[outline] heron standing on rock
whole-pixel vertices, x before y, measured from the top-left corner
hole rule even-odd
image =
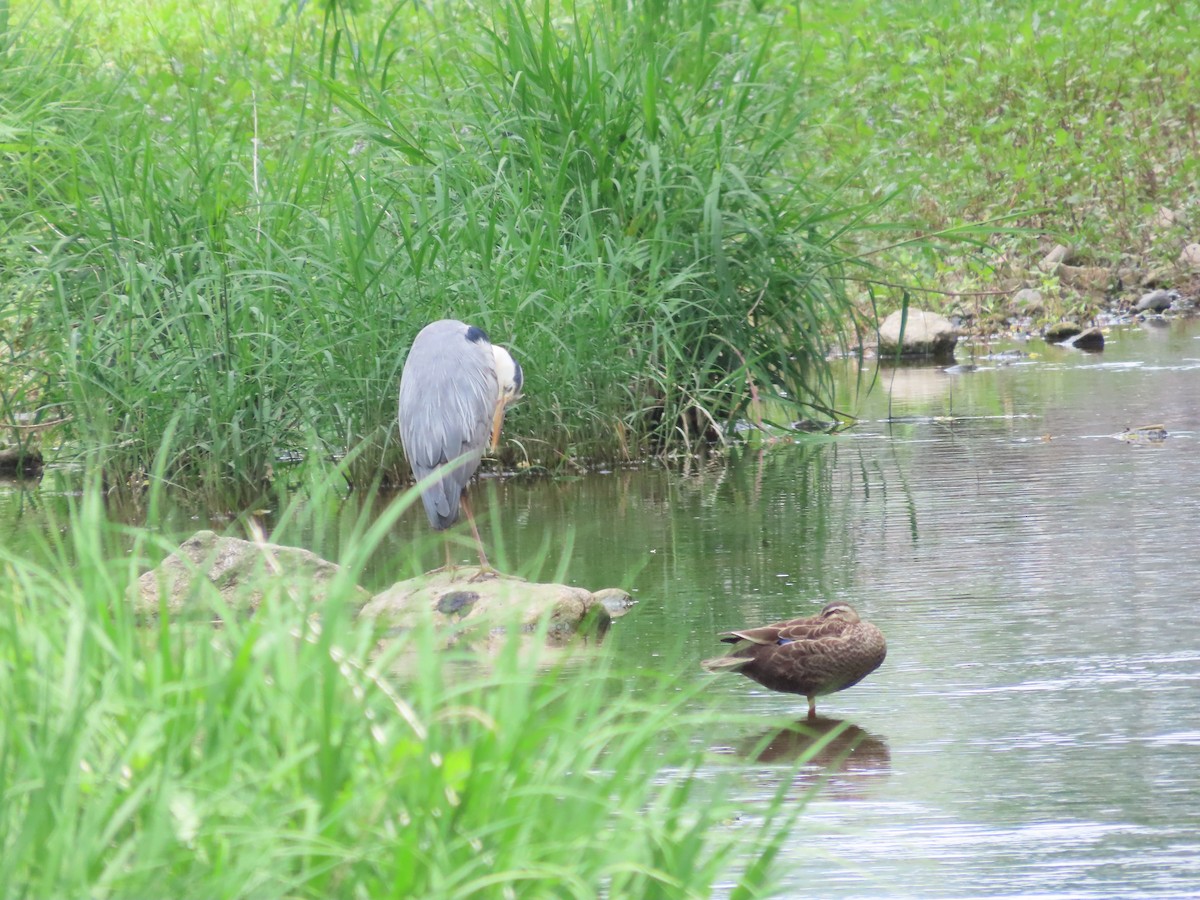
[[[454,320],[439,320],[424,327],[415,339],[404,366],[399,391],[399,424],[402,444],[415,478],[420,481],[437,472],[438,480],[424,489],[421,495],[430,525],[439,532],[457,522],[460,504],[465,512],[476,543],[482,570],[491,571],[465,490],[488,445],[496,449],[506,408],[520,397],[524,380],[521,368],[504,348],[492,345],[483,329]],[[447,564],[451,568],[450,550],[447,544]]]

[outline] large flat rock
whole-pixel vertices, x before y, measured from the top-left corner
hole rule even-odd
[[[626,592],[614,588],[595,592],[562,584],[538,583],[468,567],[439,571],[399,582],[373,597],[357,584],[352,587],[359,615],[377,620],[384,630],[394,634],[430,624],[446,645],[464,644],[487,649],[497,648],[511,632],[534,634],[546,622],[545,643],[551,647],[565,647],[577,637],[598,643],[605,636],[613,618],[625,614],[635,603]],[[177,550],[131,585],[130,596],[139,618],[154,619],[164,607],[172,618],[200,615],[208,620],[219,619],[220,604],[214,601],[213,591],[235,616],[252,616],[268,597],[316,605],[323,603],[342,571],[340,567],[302,548],[221,536],[209,531],[199,531],[183,542]]]
[[[553,647],[564,646],[578,635],[585,640],[601,640],[610,626],[614,604],[605,601],[605,591],[598,595],[584,589],[560,584],[529,582],[513,576],[490,574],[479,577],[477,569],[465,568],[452,571],[440,571],[399,582],[374,597],[361,611],[360,616],[375,618],[391,629],[408,630],[428,623],[445,636],[447,644],[498,645],[512,629],[528,633],[535,632],[543,618],[547,619],[546,643]]]
[[[217,591],[224,603],[237,614],[252,615],[268,592],[318,604],[325,599],[331,583],[341,572],[340,567],[305,549],[264,542],[260,543],[220,535],[204,529],[195,533],[159,565],[140,576],[130,593],[137,614],[144,618],[157,617],[163,605],[172,616],[185,614],[198,604],[204,613],[211,612],[211,605],[198,597],[205,583]],[[370,600],[370,593],[355,585],[360,604]]]

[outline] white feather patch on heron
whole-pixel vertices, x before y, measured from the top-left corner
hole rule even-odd
[[[499,393],[500,398],[514,399],[519,392],[516,382],[516,365],[511,355],[503,347],[492,345],[491,349],[493,353]]]

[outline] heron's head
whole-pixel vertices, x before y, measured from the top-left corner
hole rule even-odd
[[[499,400],[505,405],[511,404],[520,397],[523,386],[523,373],[521,367],[512,357],[505,348],[493,345],[492,347],[499,390]]]
[[[504,413],[507,407],[520,398],[523,386],[523,373],[521,367],[503,347],[493,345],[492,349],[498,386],[498,397],[493,422],[491,447],[494,450],[498,444]]]

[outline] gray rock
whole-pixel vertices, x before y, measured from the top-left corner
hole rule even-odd
[[[1098,352],[1103,350],[1105,341],[1102,331],[1098,328],[1091,327],[1061,342],[1063,346],[1090,352]]]
[[[1069,249],[1064,245],[1057,245],[1037,264],[1039,269],[1049,274],[1057,273],[1060,266],[1065,260],[1069,253]]]
[[[240,614],[252,615],[267,596],[313,603],[325,601],[331,583],[341,572],[340,567],[319,557],[305,549],[220,536],[205,529],[192,535],[158,566],[143,574],[129,591],[138,617],[155,618],[163,605],[173,617],[193,609],[203,616],[212,616],[212,607],[199,596],[206,585],[217,592],[228,607]],[[364,604],[371,594],[354,585],[357,600]]]
[[[1180,266],[1191,271],[1200,271],[1200,243],[1192,243],[1185,246],[1181,252],[1178,261]]]
[[[1011,306],[1014,311],[1021,315],[1034,316],[1042,314],[1045,308],[1042,292],[1036,289],[1026,288],[1019,291],[1012,297]]]
[[[1160,313],[1171,307],[1173,303],[1179,299],[1179,293],[1174,290],[1159,289],[1142,296],[1134,306],[1135,312],[1151,312]]]
[[[466,568],[450,571],[444,570],[396,583],[370,600],[362,609],[359,616],[374,619],[389,629],[406,632],[426,622],[433,627],[447,646],[464,645],[493,651],[504,643],[510,631],[534,633],[544,616],[548,621],[546,645],[560,648],[577,638],[601,640],[610,627],[612,616],[604,599],[582,588],[564,585],[529,582],[512,576],[494,574],[478,577],[476,569]]]
[[[1047,327],[1043,333],[1044,339],[1047,343],[1059,343],[1077,335],[1083,330],[1082,327],[1072,322],[1063,321]]]
[[[904,358],[927,357],[942,361],[952,362],[958,331],[948,319],[936,313],[915,309],[909,309],[906,318],[899,310],[890,314],[879,328],[879,357],[884,358],[898,354]]]

